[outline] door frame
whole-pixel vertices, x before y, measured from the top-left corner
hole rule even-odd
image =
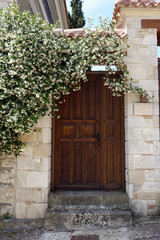
[[[121,141],[122,155],[122,187],[121,191],[126,191],[125,171],[125,127],[124,122],[125,118],[124,105],[124,95],[123,97],[122,108],[123,108],[121,112],[122,116],[121,117],[122,121],[121,130],[121,135],[123,140]],[[55,154],[55,138],[56,126],[55,119],[56,118],[52,117],[52,122],[51,145],[51,191],[55,191],[54,174],[54,170]],[[102,76],[106,73],[104,72],[100,72],[97,71],[93,72],[87,72],[87,76],[98,75]],[[102,171],[102,164],[101,166],[101,173]],[[101,151],[101,154],[103,154],[103,151]],[[118,75],[118,74],[119,73],[115,74]],[[101,109],[100,112],[102,111]],[[102,155],[101,157],[103,157]],[[114,76],[115,78],[115,75]],[[105,89],[105,86],[104,87]],[[102,179],[101,180],[102,182]]]

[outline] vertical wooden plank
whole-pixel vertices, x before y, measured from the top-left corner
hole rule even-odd
[[[101,96],[102,94],[101,101],[102,110],[101,119],[101,126],[102,144],[102,165],[101,169],[102,175],[101,185],[101,189],[104,190],[104,186],[107,184],[108,174],[107,156],[107,151],[105,139],[107,135],[106,130],[106,125],[107,113],[108,101],[107,96],[108,91],[106,86],[105,88],[102,81],[102,85]]]
[[[73,104],[72,102],[73,108],[73,119],[76,120],[81,119],[81,91],[75,91],[77,92],[73,92],[72,96],[73,94]]]
[[[74,155],[74,183],[76,183],[81,184],[82,180],[82,144],[78,142],[76,142],[75,144],[74,142],[74,147],[73,151]]]
[[[83,92],[81,100],[82,106],[81,104],[82,119],[83,120],[87,119],[87,94],[88,86],[88,82],[84,82],[86,83],[82,83],[81,88],[82,94]]]
[[[63,119],[69,119],[69,114],[70,110],[69,112],[70,106],[70,95],[65,96],[63,97],[64,101],[62,104],[59,104],[59,108],[60,118]]]
[[[69,181],[69,157],[68,159],[70,149],[68,148],[70,147],[69,144],[70,143],[64,142],[62,143],[61,144],[61,157],[60,162],[62,162],[61,173],[62,179],[62,183],[68,183]]]
[[[93,119],[94,121],[95,117],[95,79],[92,79],[92,80],[88,82],[88,105],[87,103],[88,109],[88,119],[91,120]]]
[[[95,171],[94,176],[95,174],[95,180],[96,182],[100,187],[101,190],[102,182],[102,143],[103,145],[102,138],[102,105],[101,107],[102,95],[101,91],[102,89],[103,81],[101,76],[94,76],[94,83],[95,81],[94,88],[95,108],[96,129],[96,134],[100,134],[100,143],[96,142],[95,147]]]
[[[115,166],[114,164],[115,160],[115,156],[114,153],[115,147],[114,142],[107,142],[106,146],[107,148],[107,163],[108,167],[106,168],[108,168],[107,177],[107,184],[110,183],[114,183],[114,170]],[[119,167],[117,166],[116,166],[117,168]]]
[[[84,142],[82,142],[82,184],[86,184],[87,182],[87,162],[86,147],[86,143]]]
[[[69,145],[69,154],[68,155],[69,161],[68,165],[69,163],[69,184],[73,184],[73,179],[74,165],[74,161],[73,156],[74,158],[73,153],[74,155],[73,148],[73,142],[70,142]]]
[[[74,109],[73,102],[73,90],[71,90],[71,92],[69,96],[69,120],[73,120],[73,107]],[[63,108],[62,111],[63,113]]]
[[[56,186],[59,182],[62,176],[61,175],[61,170],[62,166],[61,159],[61,145],[59,137],[60,135],[60,124],[58,124],[58,119],[56,119],[55,122],[55,128],[57,125],[57,129],[55,131],[55,150],[54,165],[54,173],[55,178],[54,180]],[[52,170],[53,172],[53,169]]]
[[[88,143],[87,146],[87,167],[86,165],[87,169],[87,183],[94,183],[96,182],[94,178],[95,164],[95,144],[93,143]]]
[[[122,185],[122,165],[121,158],[121,154],[119,154],[121,149],[120,148],[120,140],[119,140],[115,143],[114,150],[114,157],[115,155],[114,160],[114,182],[118,184],[118,185]]]

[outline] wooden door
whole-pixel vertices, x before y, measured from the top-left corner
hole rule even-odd
[[[77,92],[71,92],[71,94],[65,97],[65,102],[60,107],[60,119],[56,119],[55,126],[55,145],[54,168],[54,172],[52,180],[52,189],[85,190],[124,190],[124,161],[123,157],[124,147],[124,137],[123,133],[124,129],[123,124],[124,119],[123,112],[123,97],[113,97],[111,92],[108,88],[104,86],[103,74],[90,73],[92,74],[88,74],[88,82],[81,84],[81,90]]]

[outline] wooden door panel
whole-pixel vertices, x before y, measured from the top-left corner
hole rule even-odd
[[[71,92],[71,94],[65,97],[65,104],[60,106],[60,112],[61,118],[56,120],[56,143],[55,154],[56,158],[55,163],[55,187],[65,189],[65,188],[76,189],[81,189],[82,187],[86,189],[100,189],[101,185],[100,178],[100,166],[101,162],[99,160],[99,147],[95,136],[99,133],[100,129],[99,123],[100,115],[100,89],[101,87],[98,83],[96,77],[93,79],[89,79],[89,81],[81,84],[81,91],[77,92]],[[65,153],[58,153],[59,150]],[[66,108],[65,111],[62,109]]]
[[[65,96],[65,102],[59,106],[61,118],[56,120],[55,129],[56,134],[55,139],[54,181],[53,189],[64,189],[87,190],[91,189],[108,190],[116,190],[123,189],[123,177],[124,173],[123,164],[123,143],[124,139],[122,134],[123,130],[123,98],[115,97],[112,96],[112,92],[104,86],[103,76],[96,74],[88,76],[88,82],[81,84],[81,91],[75,92],[72,91],[70,95]]]

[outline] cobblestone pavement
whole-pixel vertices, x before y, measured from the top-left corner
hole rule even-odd
[[[49,232],[42,228],[41,229],[27,230],[20,232],[8,232],[0,231],[0,240],[54,240],[160,240],[160,221],[145,222],[141,221],[143,222],[135,224],[131,228],[109,229],[104,229],[96,231],[89,231],[81,232],[83,231],[75,232]]]

